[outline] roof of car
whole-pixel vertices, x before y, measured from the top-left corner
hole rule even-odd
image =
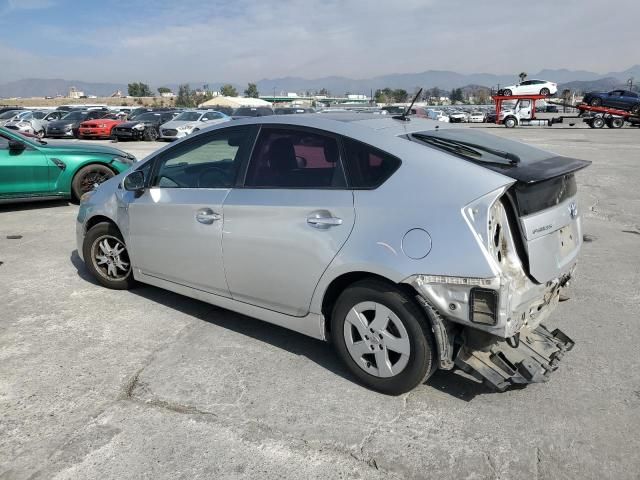
[[[284,116],[269,116],[245,118],[236,120],[237,124],[262,124],[289,125],[314,128],[340,133],[351,127],[362,128],[395,136],[439,128],[460,128],[459,126],[418,117],[410,117],[408,121],[397,120],[391,116],[387,116],[363,113],[345,112],[334,112],[336,113],[312,114],[296,114]]]

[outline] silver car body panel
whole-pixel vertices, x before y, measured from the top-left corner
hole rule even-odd
[[[353,138],[401,158],[402,166],[376,190],[269,190],[244,188],[220,191],[192,190],[177,195],[179,206],[165,218],[158,212],[155,226],[151,217],[134,226],[129,210],[132,193],[120,188],[124,173],[104,183],[79,209],[77,233],[78,249],[81,253],[87,220],[99,214],[117,223],[127,244],[134,239],[131,257],[136,279],[271,322],[317,338],[324,338],[322,304],[327,287],[344,273],[363,272],[379,275],[397,283],[409,282],[449,319],[505,337],[513,334],[526,323],[519,311],[546,316],[556,301],[561,282],[559,277],[545,284],[535,284],[521,274],[521,265],[502,269],[488,256],[485,234],[474,231],[464,211],[467,206],[498,195],[514,183],[513,179],[446,153],[398,137],[405,134],[437,128],[464,128],[416,118],[407,123],[379,116],[346,113],[340,114],[273,116],[235,120],[232,126],[250,124],[276,124],[308,127]],[[415,279],[425,275],[480,279],[509,293],[501,301],[501,315],[498,326],[479,326],[446,311],[451,301],[464,302],[470,289],[421,283]],[[215,233],[199,237],[193,213],[205,205],[223,214]],[[345,224],[322,231],[306,224],[306,216],[321,209],[343,219]],[[205,244],[209,255],[220,258],[205,260],[218,268],[223,260],[228,293],[219,271],[213,280],[207,280],[197,264]],[[171,203],[172,191],[153,193],[151,188],[142,195],[150,197],[149,203]],[[554,262],[564,271],[571,270],[575,256],[572,250]],[[543,247],[544,236],[530,240],[530,252]],[[173,143],[142,160],[141,164],[163,153]],[[147,255],[136,251],[135,243],[150,250]],[[202,134],[230,125],[217,125],[202,130]],[[180,256],[184,256],[184,272],[171,271],[180,267]],[[524,229],[534,224],[532,219],[523,219]],[[541,266],[541,270],[550,275],[550,266]],[[526,320],[532,326],[535,322],[531,314]],[[175,249],[168,256],[162,247]],[[179,226],[173,233],[161,231]],[[509,313],[518,312],[518,320]]]

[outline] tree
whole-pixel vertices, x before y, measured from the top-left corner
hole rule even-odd
[[[527,77],[528,76],[526,72],[522,72],[519,74],[520,82],[523,82]]]
[[[407,98],[408,94],[406,90],[402,89],[397,89],[393,90],[393,100],[398,103],[402,103],[407,101]]]
[[[330,96],[330,92],[325,88],[321,88],[317,95],[329,97]]]
[[[220,92],[222,96],[237,97],[238,93],[236,89],[230,84],[226,84],[221,87]]]
[[[259,98],[259,92],[255,83],[248,83],[248,85],[244,92],[245,97],[254,98]]]
[[[154,96],[150,88],[147,84],[140,82],[128,83],[128,95],[136,97],[149,97]]]
[[[166,87],[159,87],[157,90],[159,94],[168,93],[172,92],[170,91],[172,90]]]
[[[190,88],[189,84],[180,84],[178,90],[178,94],[176,98],[175,105],[179,107],[192,107],[196,106],[195,97],[195,92]]]
[[[456,88],[458,89],[452,89],[451,94],[450,92],[449,99],[450,99],[452,103],[461,102],[465,101],[464,100],[464,96],[463,92],[461,88]]]

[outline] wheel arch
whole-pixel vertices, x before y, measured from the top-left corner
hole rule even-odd
[[[331,313],[336,302],[342,292],[351,285],[360,281],[371,279],[378,280],[405,292],[412,298],[418,294],[410,284],[396,282],[386,276],[369,271],[351,271],[340,275],[333,279],[324,291],[322,296],[321,311],[325,319],[324,325],[325,331],[325,338],[330,339],[331,331]]]
[[[100,223],[108,223],[112,225],[122,234],[122,233],[116,222],[110,218],[106,216],[98,214],[91,217],[86,221],[85,226],[85,232],[88,231],[96,225]]]

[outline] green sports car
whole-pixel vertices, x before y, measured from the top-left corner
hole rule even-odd
[[[135,157],[118,149],[103,145],[62,143],[48,144],[35,138],[30,138],[0,126],[0,203],[42,199],[66,198],[78,201],[82,195],[115,175],[128,169],[135,161]]]

